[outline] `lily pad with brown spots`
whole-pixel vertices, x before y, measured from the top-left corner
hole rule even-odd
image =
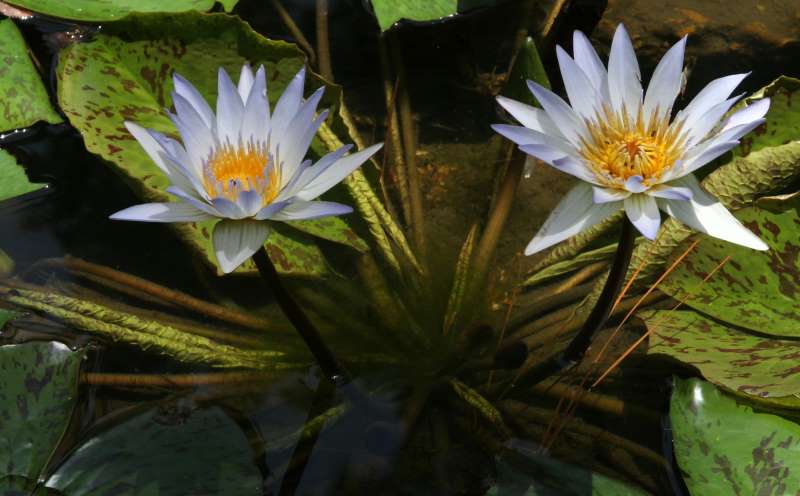
[[[770,97],[770,109],[765,117],[766,122],[740,140],[741,144],[733,150],[735,155],[745,156],[752,152],[768,147],[782,145],[800,139],[800,108],[797,104],[796,98],[800,89],[800,79],[785,76],[781,76],[770,84],[744,100],[747,104],[762,98]]]
[[[0,346],[0,476],[16,476],[36,480],[65,432],[78,398],[78,375],[83,352],[72,350],[65,345],[55,342],[38,342]]]
[[[124,21],[112,24],[90,42],[71,45],[62,51],[58,70],[60,102],[71,123],[80,131],[89,150],[107,160],[129,183],[144,201],[173,201],[172,197],[164,192],[169,182],[123,125],[126,120],[176,136],[177,132],[163,110],[171,106],[172,74],[176,71],[193,83],[210,102],[216,99],[217,69],[221,66],[237,78],[242,64],[264,65],[267,71],[270,101],[274,105],[290,79],[305,64],[304,54],[292,44],[263,38],[240,19],[222,14],[193,13],[130,15]],[[290,234],[277,228],[267,241],[268,250],[280,259],[277,269],[287,274],[314,276],[327,273],[327,265],[320,248],[306,237]],[[350,227],[347,219],[321,219],[294,223],[295,228],[322,238],[364,250],[366,246]],[[195,250],[214,265],[215,261],[210,236],[215,220],[200,223],[172,224]],[[338,101],[339,93],[337,87],[330,87],[322,104],[333,108]],[[306,86],[309,92],[326,83],[312,74]],[[320,141],[315,139],[311,150],[317,154],[326,152]],[[238,272],[255,272],[255,265],[248,260]]]
[[[9,0],[7,3],[38,13],[60,18],[88,22],[101,22],[118,20],[131,13],[162,12],[209,11],[218,2],[229,12],[239,0],[93,0]]]
[[[651,333],[648,354],[666,355],[696,368],[709,381],[737,393],[772,400],[781,400],[800,393],[800,341],[779,339],[769,336],[754,334],[725,325],[691,310],[650,311],[640,314]]]
[[[61,118],[52,108],[48,94],[41,79],[28,54],[28,48],[19,30],[11,19],[0,20],[0,132],[28,127],[40,121],[44,121],[53,124],[62,122]]]
[[[738,218],[769,245],[770,249],[762,252],[752,250],[705,236],[693,251],[659,287],[663,291],[682,301],[693,308],[733,327],[741,327],[760,334],[800,338],[800,209],[800,196],[795,196],[783,201],[765,203],[759,206],[741,210],[736,213]],[[731,257],[707,282],[702,280],[727,257]]]
[[[783,495],[796,494],[800,485],[800,425],[776,415],[756,411],[751,407],[725,394],[710,384],[696,379],[677,380],[670,404],[670,413],[675,453],[689,491],[694,495]]]

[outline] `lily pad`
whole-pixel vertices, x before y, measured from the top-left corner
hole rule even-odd
[[[710,384],[696,379],[677,380],[670,404],[670,413],[675,453],[689,491],[695,495],[770,495],[795,494],[800,484],[800,425],[778,416],[755,411],[748,405],[739,403]]]
[[[583,468],[567,464],[538,453],[535,446],[521,441],[514,441],[512,448],[497,457],[497,482],[487,491],[487,496],[510,496],[514,495],[531,496],[638,496],[647,494],[645,491]]]
[[[769,209],[756,207],[739,210],[736,215],[749,228],[763,239],[771,248],[767,251],[754,251],[705,236],[696,248],[658,288],[717,320],[763,334],[790,337],[800,337],[800,209],[800,195],[783,202],[772,202]],[[702,280],[729,255],[730,260],[707,281]]]
[[[38,13],[61,18],[89,22],[100,22],[117,20],[132,13],[169,12],[202,11],[209,11],[218,1],[227,12],[237,4],[238,0],[103,0],[12,0],[7,3]]]
[[[528,88],[527,81],[532,80],[549,89],[551,86],[536,46],[534,40],[529,36],[522,45],[519,52],[515,55],[514,63],[505,86],[502,92],[503,96],[519,101],[523,102],[529,105],[539,107],[539,103],[533,96],[531,92]]]
[[[407,20],[421,22],[439,21],[476,8],[495,5],[498,0],[370,0],[381,30],[385,31],[401,20]]]
[[[0,20],[0,131],[8,131],[28,127],[39,121],[43,121],[55,124],[62,122],[61,118],[52,108],[49,97],[39,74],[35,68],[28,54],[28,48],[19,30],[11,19]]]
[[[734,329],[691,310],[672,311],[648,311],[640,314],[651,332],[648,353],[666,355],[697,368],[704,378],[737,393],[778,400],[800,393],[800,342],[793,340],[784,340]]]
[[[754,131],[743,138],[740,145],[733,151],[737,155],[744,156],[750,153],[767,147],[780,145],[795,141],[800,137],[800,109],[793,100],[794,95],[800,88],[800,79],[785,76],[781,76],[770,84],[752,95],[745,100],[747,104],[765,97],[770,97],[770,107],[766,117],[766,122]]]
[[[261,37],[240,19],[222,14],[183,13],[185,14],[131,15],[123,21],[110,25],[104,34],[97,35],[91,42],[72,45],[61,53],[59,68],[59,100],[70,121],[83,135],[87,148],[110,162],[146,201],[172,201],[172,197],[166,194],[167,180],[125,128],[123,122],[127,120],[173,135],[177,133],[162,109],[171,107],[172,73],[178,72],[193,83],[210,102],[216,99],[217,67],[222,66],[236,77],[245,62],[266,67],[269,81],[269,96],[273,105],[291,78],[305,63],[304,55],[294,45]],[[286,252],[289,264],[277,264],[284,273],[300,275],[318,275],[327,271],[323,255],[312,241],[302,249],[310,254],[302,265],[294,265],[289,255],[296,245],[283,244],[287,236],[280,233],[267,240],[269,250]],[[343,219],[333,220],[320,219],[294,224],[300,229],[329,240],[347,244],[363,251],[365,245]],[[213,264],[214,258],[210,235],[214,220],[200,223],[173,224],[194,249]],[[336,105],[338,91],[333,87],[326,95],[328,106]],[[313,90],[325,83],[312,75],[306,89]],[[256,270],[251,262],[238,269],[244,272]]]
[[[74,450],[46,481],[46,485],[73,496],[157,494],[161,496],[176,496],[189,494],[230,495],[241,496],[262,494],[262,477],[256,466],[246,437],[239,427],[218,406],[205,410],[197,410],[184,415],[153,409],[109,428],[84,442]]]
[[[11,198],[43,188],[46,185],[33,183],[29,181],[25,172],[12,155],[3,149],[0,149],[0,201],[6,200]]]
[[[38,342],[0,346],[0,476],[18,476],[36,480],[61,438],[70,420],[78,396],[77,383],[83,352],[72,350],[65,345],[55,342]]]

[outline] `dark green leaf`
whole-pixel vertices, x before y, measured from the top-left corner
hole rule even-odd
[[[0,201],[8,199],[43,188],[44,184],[36,184],[29,181],[25,172],[12,155],[0,148]]]
[[[50,16],[81,21],[114,21],[132,13],[163,12],[209,11],[217,1],[229,12],[239,0],[92,0],[10,0],[8,3],[39,13],[45,14]]]
[[[675,453],[690,492],[695,495],[771,495],[796,494],[800,484],[800,426],[779,416],[758,412],[726,395],[710,384],[696,379],[677,380],[670,407]]]
[[[528,37],[515,57],[513,66],[510,72],[508,81],[507,81],[502,93],[506,97],[526,103],[533,106],[538,106],[538,103],[528,88],[527,81],[531,80],[547,88],[550,88],[550,83],[535,44],[532,38]]]
[[[371,0],[372,7],[379,24],[381,30],[385,31],[401,20],[408,20],[420,22],[438,21],[475,8],[490,6],[496,4],[498,0]]]
[[[262,494],[262,478],[256,466],[246,437],[234,422],[217,406],[206,410],[193,411],[187,415],[151,410],[114,426],[81,444],[46,481],[47,486],[58,489],[71,496],[90,496],[112,494],[118,496],[153,494],[161,496],[181,496],[189,494],[245,496]]]
[[[40,76],[28,55],[27,46],[20,32],[11,19],[0,20],[0,99],[2,112],[0,112],[0,131],[7,131],[19,128],[29,127],[39,121],[45,121],[51,123],[58,123],[63,120],[52,108],[49,97]]]
[[[74,351],[56,341],[0,346],[0,475],[10,475],[23,476],[35,480],[51,455],[66,429],[77,401],[77,383],[80,365],[83,355],[83,351]]]

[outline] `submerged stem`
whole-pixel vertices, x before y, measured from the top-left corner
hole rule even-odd
[[[314,50],[306,37],[291,17],[286,9],[279,0],[271,0],[272,6],[298,45],[307,55],[309,63],[316,66],[316,55]]]
[[[333,354],[325,344],[316,328],[285,287],[276,269],[263,246],[252,257],[262,277],[270,288],[284,313],[298,332],[313,355],[326,377],[334,381],[338,378],[350,383],[350,378],[338,362]]]
[[[317,45],[318,67],[320,74],[329,81],[333,81],[332,65],[330,52],[328,22],[328,0],[316,0],[316,25]]]

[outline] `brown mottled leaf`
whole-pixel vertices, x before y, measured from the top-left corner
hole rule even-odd
[[[666,355],[697,368],[706,379],[731,391],[763,398],[785,397],[800,393],[800,341],[778,339],[734,329],[704,316],[692,310],[648,311],[640,314],[651,333],[648,353]]]
[[[796,494],[800,485],[800,425],[776,415],[760,412],[724,394],[712,385],[696,379],[686,380],[677,379],[670,403],[670,415],[675,453],[689,491],[694,495],[785,495]]]

